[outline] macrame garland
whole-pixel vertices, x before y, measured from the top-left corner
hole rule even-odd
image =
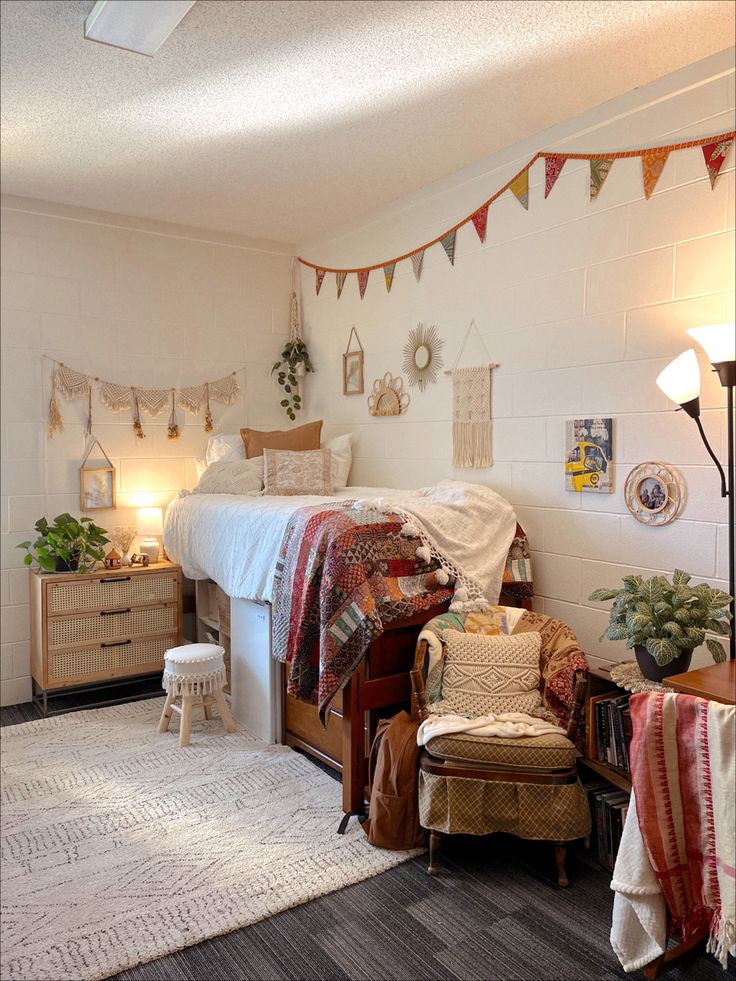
[[[131,388],[131,394],[132,394],[134,418],[133,419],[133,427],[137,438],[141,439],[145,439],[145,433],[143,432],[140,415],[140,411],[137,388]]]
[[[155,389],[137,388],[136,392],[140,407],[154,417],[160,414],[167,407],[169,396],[169,389]]]
[[[58,389],[62,396],[67,400],[73,400],[86,396],[90,381],[88,375],[69,368],[61,362],[58,366],[56,374]]]
[[[204,428],[205,432],[211,432],[213,429],[213,420],[210,408],[210,388],[209,383],[205,383],[204,387],[205,391],[204,400],[205,398],[205,423]]]
[[[205,391],[204,385],[186,387],[179,390],[178,407],[189,414],[194,415],[199,414],[203,407]]]
[[[99,396],[101,403],[109,410],[117,413],[131,409],[131,390],[129,387],[117,384],[111,382],[103,381],[101,385]]]
[[[52,439],[56,432],[62,432],[64,427],[63,420],[58,406],[56,394],[58,368],[52,373],[52,382],[51,395],[49,405],[49,415],[47,432],[49,437]]]
[[[175,389],[171,388],[171,411],[168,423],[168,427],[167,438],[170,440],[175,440],[181,437],[176,415],[176,408]]]
[[[231,374],[209,383],[209,398],[221,404],[229,405],[234,404],[240,392],[240,387],[237,381],[236,373],[232,372]]]

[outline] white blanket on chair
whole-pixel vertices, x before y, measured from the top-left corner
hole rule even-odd
[[[432,739],[438,736],[459,733],[469,733],[477,736],[511,738],[552,734],[565,735],[565,731],[558,726],[539,718],[522,713],[504,713],[496,715],[490,714],[472,719],[453,714],[431,715],[420,725],[417,735],[418,746],[423,746]]]

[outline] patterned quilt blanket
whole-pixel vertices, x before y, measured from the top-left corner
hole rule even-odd
[[[417,558],[418,539],[401,536],[402,521],[397,515],[353,508],[353,502],[343,501],[334,504],[301,508],[292,516],[283,538],[274,581],[273,631],[274,657],[289,664],[288,692],[298,698],[317,705],[323,724],[330,704],[367,652],[372,640],[380,635],[387,624],[450,601],[453,588],[438,584],[433,574],[440,566],[433,560],[425,562]],[[532,593],[528,543],[519,526],[512,544],[504,578],[504,593],[523,599]]]

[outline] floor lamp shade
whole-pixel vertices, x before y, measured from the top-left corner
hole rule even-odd
[[[676,405],[682,405],[700,397],[700,371],[696,355],[692,349],[688,349],[672,361],[659,375],[656,380],[658,386]]]
[[[721,323],[701,326],[688,329],[686,333],[701,345],[712,364],[732,361],[736,361],[736,323]]]

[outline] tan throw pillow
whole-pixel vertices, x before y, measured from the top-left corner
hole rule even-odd
[[[319,420],[293,429],[282,431],[262,431],[245,428],[239,430],[245,447],[245,454],[247,458],[259,457],[263,454],[264,449],[299,451],[310,450],[316,450],[320,448],[321,431],[323,423]]]
[[[443,630],[442,639],[445,648],[442,681],[443,706],[446,711],[471,718],[483,715],[516,712],[530,714],[541,706],[540,679],[540,664],[541,634],[534,632],[527,632],[517,635],[486,635]]]
[[[264,449],[264,479],[266,495],[311,495],[328,496],[333,494],[333,486],[331,474],[331,452],[328,448],[309,451],[288,451]]]

